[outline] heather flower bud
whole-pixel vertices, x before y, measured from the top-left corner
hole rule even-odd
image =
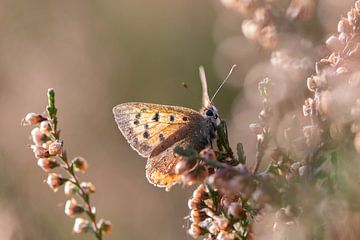
[[[77,157],[72,160],[72,164],[74,168],[75,171],[82,171],[80,172],[85,173],[88,168],[88,164],[86,160],[84,158],[80,157]]]
[[[331,36],[327,39],[326,44],[326,45],[329,49],[333,51],[337,51],[343,47],[343,43],[340,41],[338,37],[334,36]]]
[[[47,120],[47,118],[39,114],[33,113],[29,113],[24,117],[26,118],[22,119],[21,124],[22,126],[35,125],[45,120]]]
[[[31,135],[33,143],[37,146],[41,146],[42,144],[48,140],[48,138],[44,133],[43,134],[37,126],[36,128],[35,128],[31,131]]]
[[[241,213],[243,212],[242,205],[238,202],[233,202],[229,205],[228,210],[228,215],[230,215],[235,218],[238,219],[241,217]]]
[[[208,175],[208,173],[206,167],[202,165],[198,165],[194,170],[187,174],[181,176],[181,180],[184,185],[189,186],[193,185],[198,182],[202,182]]]
[[[315,101],[311,98],[307,98],[309,99],[306,99],[304,104],[303,107],[303,112],[304,116],[312,115],[315,114],[316,108]]]
[[[236,235],[232,232],[229,232],[222,230],[217,236],[216,240],[232,240],[236,239],[235,236]]]
[[[95,185],[90,182],[82,182],[80,185],[80,186],[86,194],[93,193],[95,193],[96,187],[95,189]]]
[[[49,145],[49,154],[54,156],[55,155],[60,155],[62,152],[63,146],[63,142],[58,140],[55,141]]]
[[[315,91],[317,87],[317,83],[315,79],[315,76],[310,76],[312,77],[308,77],[307,80],[307,87],[310,91],[314,92]]]
[[[67,216],[72,217],[83,212],[84,212],[84,208],[80,205],[77,202],[73,197],[71,200],[67,200],[65,204],[65,209],[64,211]]]
[[[216,160],[216,155],[214,151],[215,150],[213,150],[209,147],[204,149],[200,152],[199,156],[208,161],[212,161]]]
[[[184,174],[189,172],[193,170],[197,163],[198,163],[196,159],[192,158],[184,158],[184,159],[176,164],[175,169],[175,173],[181,175],[179,174]]]
[[[205,193],[205,186],[204,184],[200,184],[194,191],[193,194],[193,198],[196,199],[201,200],[201,197],[202,199]]]
[[[91,228],[90,223],[88,220],[81,218],[76,218],[73,228],[73,232],[76,233],[84,233],[88,232]]]
[[[199,200],[192,198],[193,199],[189,199],[188,202],[188,207],[190,210],[197,209],[199,208],[200,204],[200,200]]]
[[[352,29],[349,22],[346,18],[342,18],[339,22],[338,24],[338,28],[337,29],[339,33],[342,33],[351,34],[351,29]]]
[[[32,145],[31,147],[34,153],[36,159],[37,158],[44,158],[49,157],[49,154],[48,149],[44,148],[44,147]]]
[[[229,220],[222,216],[215,216],[213,217],[215,224],[220,228],[218,229],[224,230],[228,227],[229,223]]]
[[[42,158],[38,159],[37,165],[43,169],[43,170],[47,172],[59,166],[59,165],[55,159],[47,158]]]
[[[64,186],[64,191],[65,195],[69,195],[68,196],[75,194],[77,191],[78,193],[78,188],[73,182],[69,181],[67,181]]]
[[[43,121],[41,122],[39,127],[41,132],[45,134],[49,134],[51,130],[51,126],[49,122],[50,121]]]
[[[64,178],[63,179],[61,175],[54,173],[50,173],[47,178],[46,182],[49,186],[54,192],[58,191],[58,188],[68,180]]]
[[[97,225],[101,232],[108,234],[112,232],[112,225],[110,221],[108,220],[100,219],[98,223],[97,224]]]
[[[200,237],[201,233],[202,233],[201,229],[198,224],[192,223],[189,230],[188,231],[189,235],[193,237],[193,238],[197,238]]]
[[[258,38],[260,31],[260,26],[253,21],[251,20],[244,20],[242,23],[242,31],[245,37],[251,40],[256,40]]]

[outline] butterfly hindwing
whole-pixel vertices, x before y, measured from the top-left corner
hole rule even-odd
[[[175,166],[182,158],[181,156],[174,154],[175,147],[181,147],[185,149],[190,147],[199,151],[210,144],[209,134],[210,126],[205,118],[198,118],[175,132],[166,139],[152,151],[151,155],[148,160],[146,167],[146,175],[148,180],[153,184],[160,187],[165,187],[169,189],[180,177],[175,172]]]
[[[194,120],[203,118],[199,113],[191,109],[180,107],[156,104],[131,102],[133,103],[126,103],[118,105],[112,109],[113,111],[117,125],[120,130],[133,149],[134,149],[142,156],[149,157],[154,149],[162,142],[175,132]]]

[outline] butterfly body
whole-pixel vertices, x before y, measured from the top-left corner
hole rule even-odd
[[[216,135],[216,124],[219,120],[215,108],[205,109],[201,113],[191,109],[182,107],[156,104],[135,102],[131,102],[118,105],[113,110],[116,122],[120,130],[132,148],[138,152],[142,157],[148,157],[148,161],[146,167],[146,175],[149,181],[157,186],[170,188],[179,177],[175,173],[175,166],[177,162],[181,160],[181,157],[174,154],[175,147],[192,148],[199,151],[210,144]],[[212,121],[215,116],[218,121]]]

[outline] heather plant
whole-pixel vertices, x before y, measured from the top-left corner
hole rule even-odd
[[[316,0],[289,0],[284,8],[274,1],[258,0],[221,0],[225,6],[246,17],[241,24],[244,36],[271,52],[269,61],[272,68],[276,69],[276,73],[258,80],[256,88],[262,105],[257,118],[249,126],[255,140],[255,154],[245,154],[243,143],[232,144],[226,120],[222,120],[217,129],[217,137],[213,144],[199,151],[192,148],[177,147],[173,154],[182,158],[175,166],[177,183],[184,187],[194,187],[193,193],[188,201],[187,234],[196,239],[218,240],[249,239],[357,239],[360,210],[359,170],[360,138],[360,49],[360,1],[356,1],[354,6],[338,23],[338,33],[329,37],[326,43],[329,53],[314,64],[312,60],[320,54],[308,52],[314,46],[299,40],[301,51],[295,52],[282,42],[282,34],[297,30],[295,26],[311,19],[316,8]],[[85,159],[78,157],[68,160],[57,126],[57,110],[54,103],[54,90],[48,90],[49,105],[45,115],[29,113],[23,121],[23,125],[40,125],[32,130],[32,149],[40,167],[49,174],[46,183],[56,192],[63,184],[66,195],[72,196],[77,194],[83,205],[79,204],[74,197],[65,203],[65,213],[69,216],[86,215],[87,219],[77,218],[73,229],[75,233],[90,232],[98,239],[102,239],[104,233],[111,233],[111,222],[97,219],[95,208],[90,202],[90,196],[96,190],[91,182],[81,182],[76,174],[87,170],[88,165]],[[292,95],[293,90],[280,101],[276,95],[284,80],[279,80],[279,75],[288,80],[286,84],[300,92],[307,88],[304,99],[299,95]],[[62,169],[69,175],[65,178],[53,170]],[[242,120],[234,118],[231,124],[237,124]]]
[[[96,207],[90,202],[90,196],[95,193],[95,185],[90,182],[81,182],[77,174],[80,172],[85,173],[89,167],[87,161],[81,157],[75,157],[70,161],[64,148],[64,142],[60,137],[60,131],[58,127],[57,109],[55,106],[55,91],[52,89],[48,89],[48,105],[46,108],[46,114],[28,113],[22,121],[22,126],[34,126],[31,132],[32,145],[30,146],[34,153],[38,166],[48,174],[46,181],[48,185],[54,192],[58,191],[60,187],[63,187],[65,195],[72,198],[66,201],[64,211],[67,216],[72,217],[76,217],[73,228],[73,233],[92,233],[96,239],[101,240],[105,233],[110,233],[112,229],[110,221],[102,219],[98,220],[96,213]],[[54,171],[61,168],[68,176],[64,176]],[[78,203],[75,196],[81,199],[82,203]],[[82,215],[87,216],[87,219],[80,217]]]

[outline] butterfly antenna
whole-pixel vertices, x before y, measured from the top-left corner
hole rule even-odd
[[[211,103],[211,102],[208,95],[207,83],[206,78],[205,71],[203,66],[200,66],[199,68],[199,72],[202,88],[202,105],[204,108],[208,107]]]
[[[231,75],[233,71],[236,66],[235,63],[231,68],[228,74],[221,84],[218,88],[216,92],[214,94],[210,101],[210,103],[212,103],[214,99],[220,90],[229,78]]]

